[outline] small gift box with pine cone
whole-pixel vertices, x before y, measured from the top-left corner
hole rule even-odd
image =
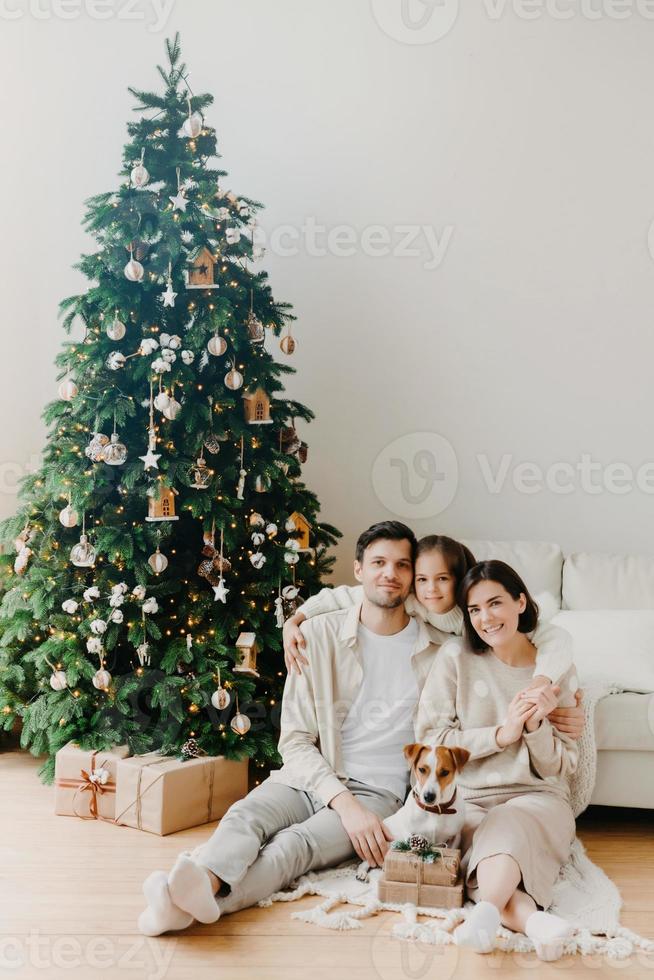
[[[397,904],[410,903],[421,907],[454,908],[463,907],[463,884],[460,873],[461,853],[459,849],[450,849],[444,846],[431,847],[425,838],[414,836],[405,841],[395,841],[387,851],[382,876],[378,884],[378,896],[381,902]]]
[[[187,743],[182,758],[167,756],[154,752],[125,759],[118,765],[116,803],[116,823],[163,836],[216,820],[222,817],[232,804],[246,795],[248,790],[248,760],[233,761],[225,758],[204,755],[194,756],[194,748]]]
[[[113,821],[115,814],[116,775],[118,762],[130,755],[128,745],[110,747],[106,750],[83,750],[76,742],[69,742],[56,753],[55,764],[55,813],[59,815],[69,815],[87,819],[97,819]]]

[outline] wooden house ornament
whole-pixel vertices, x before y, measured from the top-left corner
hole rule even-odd
[[[260,676],[257,670],[257,655],[259,648],[256,638],[256,633],[243,632],[239,634],[236,642],[236,646],[240,659],[238,664],[234,667],[233,672],[246,674],[259,679]]]
[[[260,386],[251,392],[247,392],[243,395],[246,421],[250,424],[271,424],[272,420],[270,413],[270,399],[266,392]]]
[[[294,512],[289,519],[301,533],[293,538],[298,542],[300,551],[310,551],[310,524],[302,514],[298,512]]]
[[[151,495],[148,496],[148,515],[145,519],[149,522],[153,522],[179,520],[175,513],[175,497],[179,492],[173,488],[160,486],[160,488]]]
[[[190,289],[214,289],[218,287],[214,280],[214,267],[216,263],[216,259],[209,249],[205,246],[198,246],[189,256],[187,260],[188,268],[186,271],[186,287]]]

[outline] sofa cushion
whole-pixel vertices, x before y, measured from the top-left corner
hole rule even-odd
[[[618,609],[654,609],[654,557],[582,553],[575,553],[566,558],[563,567],[563,608],[573,610]]]
[[[479,561],[493,559],[499,559],[512,566],[521,576],[532,594],[549,593],[554,597],[557,607],[561,606],[561,583],[563,560],[561,549],[556,544],[544,542],[473,540],[464,541]]]
[[[593,680],[600,680],[615,685],[628,691],[649,693],[654,691],[654,610],[611,610],[577,611],[564,610],[557,613],[551,622],[565,629],[573,636],[573,657],[581,684]]]
[[[598,703],[595,713],[595,731],[598,750],[621,750],[654,751],[654,695],[647,695],[631,693],[621,693],[607,696]]]

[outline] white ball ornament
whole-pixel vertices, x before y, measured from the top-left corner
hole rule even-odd
[[[148,560],[148,563],[155,574],[161,574],[168,566],[168,558],[161,552],[158,546],[156,552],[151,555]]]
[[[228,706],[231,702],[231,697],[227,690],[221,687],[214,692],[211,697],[211,702],[214,707],[219,710],[222,710]]]
[[[225,352],[227,348],[227,344],[223,337],[222,337],[217,334],[210,338],[207,344],[207,351],[214,356],[222,356]]]
[[[176,419],[180,412],[182,407],[180,403],[172,397],[163,412],[164,415],[167,419],[172,420]]]
[[[150,176],[148,171],[142,163],[138,163],[131,171],[131,180],[133,185],[138,188],[142,188],[149,182]]]
[[[104,669],[96,671],[92,679],[93,686],[97,689],[105,691],[108,689],[112,679],[110,672]]]
[[[189,114],[182,127],[184,135],[188,138],[193,139],[200,135],[203,124],[203,120],[201,114],[197,111]]]
[[[124,268],[124,273],[127,279],[134,282],[140,282],[144,276],[144,268],[142,264],[131,257]]]
[[[230,724],[230,726],[235,733],[244,736],[249,730],[251,726],[251,722],[248,716],[239,712],[239,713],[235,715]]]
[[[53,690],[58,691],[64,690],[67,686],[67,680],[65,671],[61,670],[55,670],[50,677],[50,684]]]
[[[126,327],[124,323],[118,319],[117,314],[111,323],[107,326],[106,333],[111,340],[118,341],[124,338],[126,331]]]
[[[62,382],[59,386],[58,391],[59,396],[62,400],[70,402],[78,395],[79,391],[78,387],[73,380],[67,379]]]
[[[155,396],[154,401],[154,405],[156,409],[163,412],[167,408],[170,403],[170,397],[165,391],[161,391]]]
[[[243,375],[235,369],[232,369],[225,375],[224,382],[227,388],[231,390],[237,390],[243,386],[244,380]]]
[[[67,528],[75,527],[79,522],[79,517],[77,511],[74,510],[70,504],[69,504],[61,510],[59,514],[59,520],[62,525]]]

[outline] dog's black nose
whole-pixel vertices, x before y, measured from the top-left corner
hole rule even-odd
[[[433,804],[436,798],[436,794],[433,792],[427,792],[423,794],[424,802],[429,805]]]

